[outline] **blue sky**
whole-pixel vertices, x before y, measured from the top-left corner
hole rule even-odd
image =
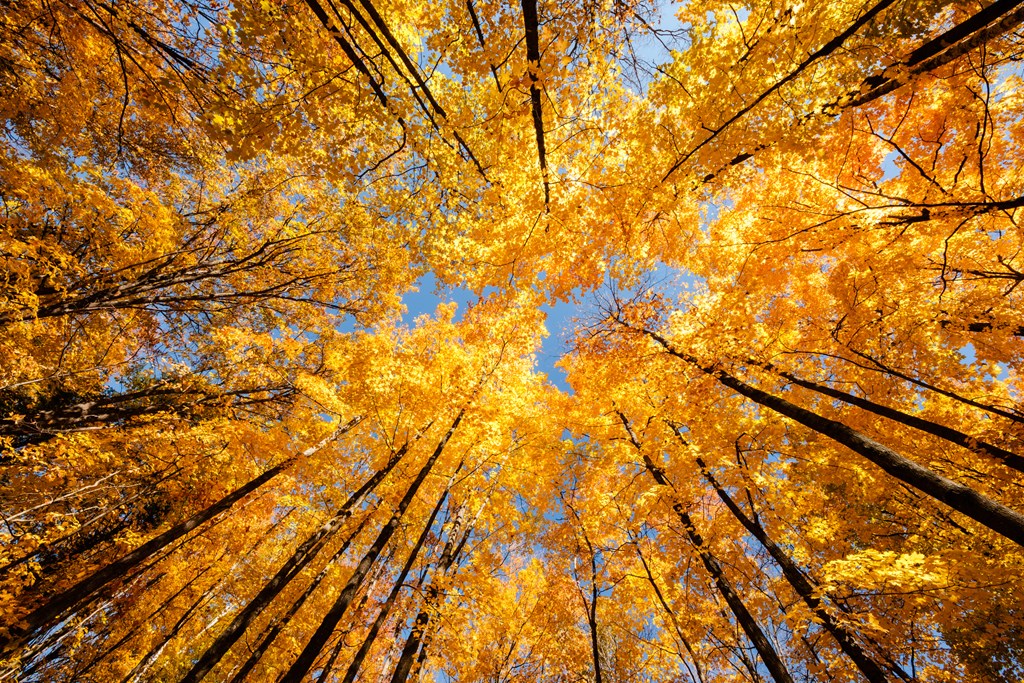
[[[593,317],[599,306],[599,300],[609,298],[606,291],[603,297],[598,293],[578,294],[580,303],[562,302],[542,305],[541,310],[547,315],[545,323],[550,335],[543,340],[541,349],[537,357],[538,370],[546,374],[551,382],[562,391],[571,393],[564,371],[554,365],[568,350],[568,343],[572,338],[575,325],[574,318],[585,320]],[[428,272],[416,282],[417,291],[410,291],[404,295],[402,301],[406,308],[401,323],[411,326],[416,317],[423,315],[434,315],[439,304],[455,302],[459,305],[455,318],[459,320],[470,304],[477,302],[480,297],[467,288],[438,287],[434,274]],[[671,297],[695,283],[695,279],[660,263],[650,274],[645,286],[655,289]],[[633,293],[620,291],[622,298],[630,298]],[[485,288],[484,297],[493,292],[494,288]]]
[[[538,369],[547,374],[550,381],[563,391],[570,391],[564,372],[554,365],[566,350],[566,343],[571,336],[573,315],[579,315],[580,307],[572,303],[559,302],[555,305],[545,305],[540,308],[547,314],[546,325],[550,334],[543,342],[541,351],[538,355]],[[470,303],[474,303],[480,298],[467,288],[446,288],[439,290],[436,280],[432,273],[427,273],[416,282],[417,291],[406,293],[402,300],[407,309],[402,318],[402,323],[411,326],[416,317],[424,314],[433,315],[439,304],[454,302],[458,304],[457,319],[464,313]],[[485,295],[492,291],[489,287]]]

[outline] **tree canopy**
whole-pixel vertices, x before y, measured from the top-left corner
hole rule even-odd
[[[1024,5],[1017,1],[622,0],[237,0],[18,0],[0,3],[0,265],[0,681],[353,681],[522,683],[1019,681],[1024,679],[1024,248]],[[434,282],[442,304],[414,316],[411,293]],[[568,303],[577,311],[566,333],[545,312]],[[566,386],[543,360],[556,347]]]

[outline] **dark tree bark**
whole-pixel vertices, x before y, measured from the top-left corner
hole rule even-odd
[[[861,455],[891,476],[947,505],[993,531],[1024,547],[1024,516],[964,485],[937,474],[876,441],[840,422],[823,417],[783,399],[752,386],[717,368],[703,365],[698,359],[676,349],[663,337],[652,331],[633,327],[619,319],[619,323],[656,341],[669,353],[711,377],[739,394],[847,447]]]
[[[203,239],[210,226],[196,225],[194,234],[187,240],[188,248],[105,273],[91,275],[57,286],[43,278],[32,287],[39,301],[38,308],[15,311],[0,315],[0,327],[26,320],[90,314],[118,310],[143,310],[162,313],[183,313],[199,311],[225,310],[274,301],[300,301],[338,311],[355,312],[357,307],[313,299],[305,293],[325,278],[341,276],[345,269],[331,269],[317,272],[295,271],[289,264],[295,253],[303,248],[302,241],[316,237],[315,232],[279,240],[268,240],[248,253],[235,255],[230,245],[223,241],[222,227]],[[272,273],[271,281],[249,289],[244,279],[248,275],[263,276]],[[191,257],[196,263],[186,263]]]
[[[865,105],[897,89],[907,83],[907,77],[926,73],[948,63],[1011,29],[1024,20],[1024,9],[1018,0],[997,0],[974,16],[914,50],[901,64],[890,67],[885,72],[866,77],[857,89],[851,91],[834,101],[804,115],[801,122],[823,115],[837,115],[843,110]],[[835,51],[850,36],[890,2],[877,3],[842,34],[808,58],[791,73],[762,94],[719,128],[712,130],[709,136],[677,161],[664,177],[663,182],[695,153],[733,123],[781,86],[804,71],[814,61]],[[701,181],[706,184],[729,168],[752,158],[755,154],[771,147],[775,143],[762,143],[736,155],[729,163],[704,177]]]
[[[164,386],[155,386],[147,389],[110,396],[104,396],[65,405],[50,406],[30,411],[18,418],[8,417],[0,419],[0,436],[14,437],[16,444],[42,442],[57,434],[120,426],[133,419],[144,416],[163,414],[182,417],[189,417],[224,408],[237,408],[283,403],[294,394],[294,389],[287,386],[272,386],[220,391],[215,388],[195,388]]]
[[[197,610],[212,599],[218,587],[232,575],[230,568],[214,585],[200,594],[192,604],[179,618],[159,642],[151,647],[149,651],[123,679],[120,683],[128,683],[144,673],[160,656],[167,644],[178,635],[183,627]],[[265,541],[273,537],[274,531],[282,525],[291,515],[296,508],[292,508],[272,525],[261,537],[259,541],[240,558],[236,561],[235,566],[245,558],[255,555],[262,546]]]
[[[271,622],[260,637],[259,642],[237,672],[232,677],[230,683],[241,683],[255,667],[270,648],[277,637],[286,627],[327,576],[332,565],[346,553],[352,542],[359,536],[371,517],[367,515],[345,539],[338,549],[307,587],[280,618]]]
[[[841,49],[844,43],[861,29],[868,25],[883,11],[893,4],[896,0],[879,0],[856,19],[842,32],[810,54],[791,72],[754,98],[746,105],[717,127],[708,131],[707,137],[679,158],[662,178],[663,183],[679,168],[695,154],[733,124],[786,84],[799,76],[815,62],[826,57]],[[752,154],[741,154],[729,165],[734,165],[752,156]]]
[[[127,572],[158,553],[169,545],[225,511],[229,510],[239,501],[288,469],[298,458],[289,458],[188,519],[160,534],[133,551],[94,573],[73,586],[55,595],[27,615],[22,621],[23,625],[11,627],[7,639],[0,638],[0,651],[6,653],[22,646],[31,639],[55,625],[63,616],[82,606],[109,584],[125,576]],[[306,450],[301,457],[308,457],[318,451],[326,444],[354,427],[362,419],[357,417],[314,446]]]
[[[536,71],[540,63],[539,21],[537,4],[537,0],[520,0],[524,23],[528,65],[528,76],[530,80],[530,91],[531,109],[534,127],[546,207],[550,202],[550,193],[543,122],[542,97],[541,91],[537,86],[538,81]]]
[[[680,628],[675,611],[671,609],[655,579],[651,570],[638,544],[634,539],[634,545],[647,579],[659,602],[671,622],[677,637],[686,650],[695,670],[698,683],[705,683],[704,676],[694,650]],[[676,650],[681,660],[685,663],[681,653]]]
[[[73,680],[82,680],[85,675],[104,659],[138,634],[137,630],[133,629],[128,631],[116,641],[108,645],[100,652],[94,656],[81,668],[73,671]],[[154,609],[148,613],[146,617],[139,621],[137,625],[145,624],[168,608],[176,599],[211,569],[213,565],[207,565],[175,592],[166,598]]]
[[[884,363],[868,354],[848,346],[847,347],[851,352],[871,365],[867,366],[839,355],[832,356],[860,367],[896,377],[924,389],[946,397],[958,402],[998,415],[1020,424],[1024,424],[1024,417],[991,405],[987,405],[925,381],[901,371]]]
[[[902,71],[908,76],[926,73],[946,64],[976,48],[986,41],[1005,33],[1024,20],[1024,7],[1019,0],[997,0],[964,21],[914,50],[904,62],[888,69],[888,73],[898,74]],[[906,76],[888,76],[884,72],[866,78],[858,89],[848,94],[825,109],[825,113],[834,113],[843,108],[858,107],[873,101],[897,89],[906,83]]]
[[[280,568],[275,575],[250,601],[235,617],[231,623],[203,653],[184,677],[181,683],[196,683],[204,678],[216,665],[238,639],[242,637],[249,625],[319,553],[351,515],[352,509],[366,494],[375,489],[406,453],[409,445],[408,441],[393,454],[383,468],[376,471],[358,490],[351,494],[333,516],[303,542]]]
[[[406,683],[416,662],[422,663],[425,659],[426,631],[430,622],[430,610],[436,607],[440,598],[440,590],[436,581],[432,581],[425,591],[424,605],[417,615],[412,628],[407,637],[390,683]],[[443,575],[449,571],[460,555],[471,529],[467,529],[460,541],[456,541],[461,523],[460,516],[456,515],[444,547],[436,565],[436,575]],[[414,662],[417,652],[423,645],[423,649],[420,653],[420,658]]]
[[[787,581],[802,600],[821,621],[822,627],[830,633],[837,642],[844,653],[851,659],[866,679],[872,683],[887,683],[888,679],[881,668],[864,650],[857,641],[854,635],[834,619],[815,592],[815,586],[804,572],[795,562],[768,534],[759,521],[750,517],[744,513],[711,473],[702,458],[696,456],[696,462],[704,477],[716,492],[726,507],[747,531],[759,541],[780,567]],[[673,429],[680,438],[679,432],[674,426]]]
[[[972,451],[990,456],[1009,468],[1024,473],[1024,457],[1002,448],[974,438],[962,432],[875,402],[814,382],[799,378],[792,374],[769,365],[759,364],[782,377],[793,384],[857,407],[940,438]]]
[[[425,463],[401,500],[392,516],[361,560],[317,629],[298,657],[281,679],[281,683],[300,683],[312,667],[337,625],[344,616],[356,593],[360,588],[366,576],[393,535],[406,511],[461,421],[465,410],[459,412],[450,428]]]
[[[583,601],[587,614],[588,629],[590,637],[592,664],[594,672],[594,683],[602,683],[602,673],[598,627],[598,600],[600,596],[600,591],[598,585],[598,564],[596,552],[576,511],[567,501],[565,504],[578,524],[580,533],[586,546],[589,557],[590,573],[590,596],[589,605],[584,597]],[[580,589],[581,598],[583,596],[582,589]]]
[[[353,683],[382,626],[387,619],[423,546],[440,510],[448,496],[449,488],[446,488],[431,513],[421,533],[407,559],[381,609],[349,666],[343,679],[342,683]]]
[[[635,449],[642,457],[645,467],[657,484],[664,486],[673,492],[672,508],[682,524],[688,538],[700,557],[702,563],[712,578],[719,592],[732,611],[738,623],[754,646],[776,683],[795,683],[784,663],[754,617],[746,607],[741,597],[724,572],[720,562],[706,546],[703,539],[675,494],[674,487],[661,467],[655,464],[643,450],[625,415],[619,411],[619,416]]]

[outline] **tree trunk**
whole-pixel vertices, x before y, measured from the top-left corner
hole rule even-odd
[[[821,625],[833,636],[844,653],[851,659],[867,680],[873,683],[887,683],[887,678],[881,668],[860,646],[853,635],[842,625],[836,622],[832,615],[826,610],[821,600],[815,593],[815,587],[803,571],[767,533],[763,526],[757,521],[747,516],[738,506],[710,472],[702,458],[698,456],[696,461],[704,477],[714,489],[724,504],[745,529],[761,543],[780,567],[785,577],[794,590],[804,602],[821,621]]]
[[[204,411],[281,403],[295,392],[289,386],[264,386],[223,391],[155,386],[149,389],[63,405],[49,406],[43,409],[31,410],[21,418],[6,417],[0,420],[0,436],[15,437],[15,446],[44,442],[57,434],[103,429],[122,425],[135,418],[164,414],[184,418],[201,415]]]
[[[724,572],[720,563],[710,550],[706,547],[692,520],[674,493],[675,489],[661,468],[655,464],[643,450],[624,414],[620,412],[618,414],[634,447],[642,457],[645,467],[657,484],[664,486],[673,491],[673,501],[672,508],[678,516],[691,543],[697,551],[702,563],[714,581],[716,586],[733,613],[744,632],[753,644],[776,683],[795,683],[777,652],[743,602],[740,596]]]
[[[671,622],[676,635],[686,650],[693,664],[698,682],[705,683],[704,677],[695,653],[687,638],[683,634],[675,613],[668,604],[655,580],[650,568],[646,561],[640,548],[638,542],[634,541],[634,545],[648,581],[652,588],[660,604]],[[677,653],[684,665],[689,666],[677,648]]]
[[[280,683],[300,683],[311,668],[336,627],[347,611],[351,602],[366,576],[398,527],[405,512],[415,497],[439,456],[462,420],[465,409],[459,412],[450,428],[426,462],[399,503],[393,515],[366,553],[317,629],[298,657],[283,677]]]
[[[292,515],[296,508],[292,508],[269,528],[249,551],[235,561],[214,585],[203,591],[187,610],[179,618],[158,645],[151,647],[147,655],[122,679],[121,683],[128,683],[132,680],[143,675],[156,661],[173,638],[176,637],[193,613],[203,605],[209,602],[216,593],[216,591],[228,578],[233,576],[236,569],[241,562],[257,553],[265,541],[271,538],[275,530]],[[226,551],[222,551],[216,560],[207,567],[207,570],[221,558]]]
[[[72,680],[84,680],[85,675],[95,667],[104,659],[139,633],[134,629],[128,631],[115,642],[107,646],[93,657],[81,668],[73,671]],[[140,626],[147,623],[166,609],[183,593],[191,587],[193,583],[199,579],[211,569],[213,565],[207,565],[175,592],[165,599],[143,619],[136,623]],[[152,584],[148,584],[145,588],[149,588]]]
[[[881,405],[867,399],[843,392],[828,386],[801,379],[788,372],[779,369],[769,364],[762,366],[782,377],[793,384],[841,401],[940,438],[972,451],[994,458],[1007,467],[1024,473],[1024,457],[1002,448],[979,440],[959,431],[887,406]]]
[[[934,392],[958,402],[1001,416],[1020,424],[1024,424],[1024,417],[996,407],[982,403],[937,386],[888,366],[870,355],[846,345],[848,349],[854,354],[875,366],[875,368],[869,368],[904,380],[929,391]],[[862,367],[866,367],[854,361],[841,356],[834,356],[844,361]]]
[[[432,581],[425,591],[424,607],[419,611],[402,651],[390,683],[405,683],[413,669],[415,657],[425,639],[425,633],[430,621],[429,609],[437,604],[440,594],[440,590],[436,581]],[[470,530],[465,533],[460,541],[456,543],[461,518],[457,515],[436,566],[437,575],[444,575],[458,558]],[[422,662],[426,654],[420,653],[424,655],[417,661]]]
[[[350,546],[351,542],[360,535],[371,516],[367,516],[360,523],[345,539],[339,548],[298,598],[280,618],[271,622],[265,630],[256,646],[238,671],[233,675],[230,683],[241,683],[257,664],[269,649],[277,637],[287,626],[297,613],[326,577],[334,563],[343,556]]]
[[[388,617],[422,548],[439,512],[447,498],[451,485],[449,481],[449,486],[443,493],[430,515],[406,562],[396,580],[379,613],[364,639],[360,647],[349,666],[343,679],[342,683],[353,683],[380,629]]]
[[[754,387],[721,370],[703,365],[694,357],[674,349],[665,338],[649,330],[638,330],[655,340],[670,354],[697,368],[738,393],[851,449],[879,467],[891,476],[951,507],[997,533],[1024,547],[1024,516],[964,485],[937,474],[840,422],[823,417],[781,398]]]
[[[270,469],[193,516],[160,534],[133,551],[51,598],[45,603],[34,610],[22,620],[23,626],[12,627],[7,638],[0,637],[0,653],[6,653],[20,647],[37,635],[53,626],[62,616],[81,606],[94,597],[96,593],[113,581],[122,577],[130,570],[154,555],[174,541],[184,536],[218,515],[232,508],[237,502],[289,468],[298,458],[292,457]],[[330,441],[347,432],[363,418],[357,417],[348,422],[322,441],[303,452],[302,459],[313,455]]]
[[[1019,0],[996,0],[970,18],[943,33],[914,50],[903,63],[886,70],[894,76],[887,76],[885,72],[866,78],[858,88],[824,109],[825,113],[836,113],[838,109],[862,106],[895,90],[906,83],[906,76],[926,73],[946,64],[974,49],[986,41],[1005,33],[1024,20],[1024,9]]]
[[[312,562],[341,526],[350,517],[352,508],[369,492],[379,484],[402,458],[409,446],[408,441],[392,455],[384,467],[373,474],[358,490],[351,494],[338,511],[300,545],[280,568],[275,575],[235,617],[229,625],[213,642],[182,679],[182,683],[197,683],[207,675],[236,641],[243,636],[248,626],[284,589],[296,575]]]

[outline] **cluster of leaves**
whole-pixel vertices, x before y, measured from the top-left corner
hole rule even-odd
[[[1024,352],[1023,158],[1024,11],[1019,2],[688,2],[312,0],[30,0],[0,4],[0,483],[0,679],[31,681],[589,681],[979,681],[1017,681],[1024,675],[1024,411],[1019,410]],[[572,389],[559,391],[538,368],[547,303],[595,301],[560,362]],[[465,311],[451,303],[403,324],[403,298],[424,275],[479,296]]]

